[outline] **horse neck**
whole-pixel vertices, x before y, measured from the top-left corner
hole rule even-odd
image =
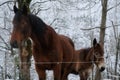
[[[57,34],[55,32],[51,27],[47,26],[45,31],[44,34],[40,35],[41,34],[32,33],[31,38],[32,38],[35,45],[37,45],[41,46],[41,48],[47,49],[52,47],[54,41],[53,40],[53,35]]]
[[[93,61],[94,55],[94,50],[92,46],[91,49],[90,47],[87,53],[86,60],[87,61]]]
[[[52,45],[53,39],[53,33],[55,36],[55,31],[51,28],[53,27],[51,27],[46,24],[38,17],[32,14],[29,14],[29,18],[31,26],[31,31],[32,29],[31,33],[31,37],[35,45],[39,45],[39,46],[47,48],[45,47],[48,47],[51,43]]]

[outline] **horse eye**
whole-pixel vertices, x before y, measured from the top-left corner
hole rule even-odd
[[[96,52],[95,54],[96,56],[100,56],[100,53]]]

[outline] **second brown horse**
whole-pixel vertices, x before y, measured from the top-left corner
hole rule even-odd
[[[70,63],[72,63],[71,67],[68,68],[68,70],[72,70],[68,73],[79,74],[80,78],[80,80],[87,80],[88,77],[94,66],[94,64],[99,68],[100,72],[104,71],[105,67],[104,56],[104,51],[102,46],[99,42],[98,44],[96,39],[94,39],[93,42],[93,47],[80,49],[81,50],[76,50],[75,55],[74,53],[74,58],[73,62]],[[67,80],[67,74],[66,76],[66,80]]]

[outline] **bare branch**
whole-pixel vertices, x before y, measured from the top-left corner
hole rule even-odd
[[[6,31],[10,34],[11,34],[10,29],[12,28],[4,28],[0,27],[0,30]]]
[[[86,28],[88,29],[81,28],[81,30],[91,30],[96,29],[101,27],[94,27],[92,28]]]
[[[50,9],[50,7],[46,9],[41,9],[39,8],[35,14],[36,15],[41,11],[45,11],[49,9]],[[31,12],[33,13],[35,10],[35,9]]]
[[[94,5],[93,5],[89,7],[89,4],[88,4],[85,6],[81,8],[77,7],[75,8],[78,10],[88,10],[92,8],[97,4],[95,2]]]
[[[114,32],[114,34],[116,42],[117,42],[117,38],[115,30],[115,26],[113,22],[114,21],[111,21]]]
[[[13,11],[13,8],[12,10],[8,3],[7,2],[7,5],[10,11]]]
[[[8,50],[9,49],[10,49],[9,45],[7,43],[1,35],[0,34],[0,38],[6,46]]]
[[[0,5],[1,6],[8,3],[12,2],[16,2],[14,1],[7,1],[5,2],[4,2],[1,4]]]
[[[37,4],[45,3],[49,1],[50,0],[48,0],[39,2],[38,1],[32,4],[31,6],[35,6]]]
[[[112,7],[107,10],[107,12],[116,7],[120,5],[120,1],[119,3]]]
[[[50,26],[55,22],[58,18],[55,18],[50,24]]]
[[[63,2],[59,0],[45,0],[47,1],[42,1],[38,2],[38,1],[32,4],[31,6],[33,6],[37,4],[40,4],[45,3],[51,1],[57,1],[62,4],[63,4]]]
[[[37,12],[34,14],[36,15],[41,11],[40,7]]]
[[[82,28],[79,30],[91,30],[96,29],[100,29],[102,27],[94,27],[92,28],[88,28],[86,29]],[[108,27],[104,27],[107,28],[111,28],[113,26],[106,26]],[[120,26],[120,24],[116,25],[114,25],[115,27]]]

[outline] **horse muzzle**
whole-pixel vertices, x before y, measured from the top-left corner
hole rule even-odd
[[[105,63],[103,62],[99,64],[98,65],[99,71],[102,72],[105,70]]]
[[[105,67],[102,67],[99,69],[101,73],[102,72],[105,70]]]

